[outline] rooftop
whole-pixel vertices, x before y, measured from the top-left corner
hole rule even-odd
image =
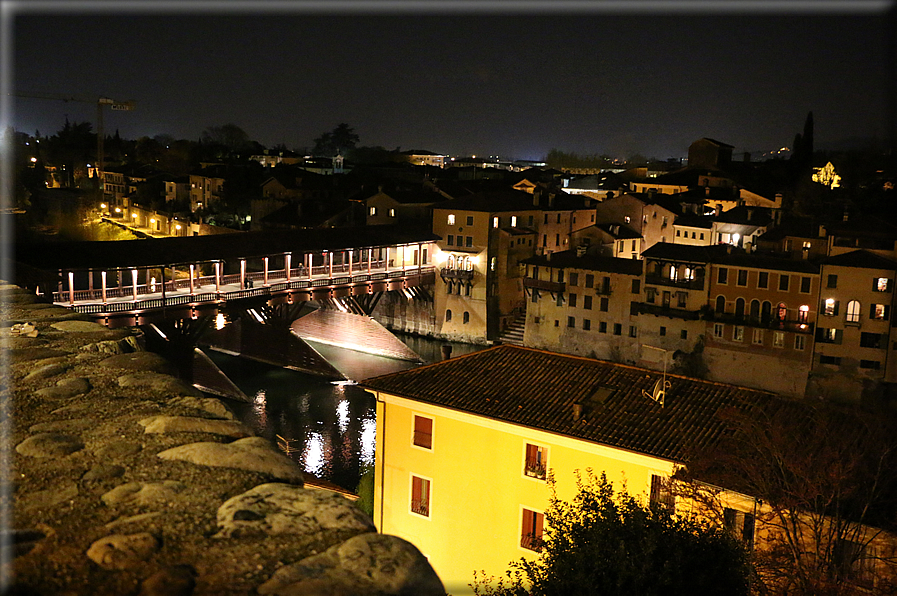
[[[561,268],[578,269],[634,275],[641,275],[643,264],[641,260],[592,255],[588,254],[577,256],[575,251],[566,251],[531,257],[521,261],[521,263],[554,268]]]
[[[670,384],[663,406],[642,394],[651,390],[662,375],[655,371],[603,361],[559,354],[509,345],[502,345],[417,368],[369,379],[361,383],[367,388],[418,401],[644,454],[672,461],[684,462],[690,450],[702,448],[715,442],[727,429],[721,413],[730,409],[742,410],[784,401],[770,393],[667,374]],[[576,404],[583,404],[581,419],[574,420],[573,411]]]

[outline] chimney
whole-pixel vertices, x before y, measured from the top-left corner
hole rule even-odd
[[[710,196],[710,190],[709,186],[705,186],[705,196]]]
[[[827,237],[826,236],[827,231],[825,226],[823,225],[819,225],[818,236],[821,238]]]
[[[537,187],[533,189],[533,206],[538,207],[540,203],[541,193],[542,195],[542,189],[539,187]]]
[[[721,203],[717,203],[716,206],[716,216],[719,217],[723,211],[722,207],[723,207]]]
[[[452,345],[443,345],[441,346],[442,358],[443,360],[447,360],[451,358],[452,349]]]
[[[583,408],[582,404],[577,403],[573,405],[573,409],[572,413],[574,422],[578,422],[582,417],[583,412]]]
[[[551,192],[549,192],[549,198],[548,205],[549,207],[553,207],[554,205],[555,193]]]

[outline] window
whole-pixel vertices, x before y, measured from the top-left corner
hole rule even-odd
[[[471,226],[474,224],[474,217],[472,216],[467,216],[466,219],[466,225]]]
[[[682,329],[680,333],[680,339],[685,340],[686,340],[688,335],[686,330]]]
[[[583,319],[583,325],[582,329],[587,331],[591,329],[590,322],[590,320],[588,319]]]
[[[525,462],[524,469],[524,475],[543,480],[546,478],[547,461],[547,452],[545,448],[534,444],[526,444]]]
[[[811,277],[801,277],[801,281],[800,290],[801,293],[810,293],[811,289]]]
[[[666,327],[664,326],[660,326],[659,333],[660,336],[666,336]]]
[[[816,342],[821,343],[825,343],[840,344],[843,336],[843,330],[832,328],[823,328],[817,328],[816,337]]]
[[[733,329],[733,335],[732,339],[735,341],[742,342],[744,337],[744,326],[735,326]]]
[[[424,416],[414,415],[413,445],[427,449],[432,451],[433,419]]]
[[[584,296],[584,301],[583,308],[587,310],[591,310],[592,308],[592,301],[593,297],[589,295],[585,295],[587,296]]]
[[[569,276],[569,285],[574,286],[578,286],[578,272],[571,272]]]
[[[824,355],[820,355],[820,364],[840,365],[841,361],[841,357],[829,356]]]
[[[722,338],[723,336],[724,329],[724,325],[721,323],[714,323],[714,328],[713,332],[715,338]]]
[[[758,275],[758,280],[757,287],[761,289],[767,289],[769,280],[769,272],[760,271]]]
[[[882,334],[873,333],[861,332],[860,346],[868,348],[879,348],[883,347],[882,340]]]
[[[607,333],[607,323],[603,321],[599,323],[599,332],[602,333]]]
[[[778,286],[779,291],[788,291],[789,287],[789,275],[780,274],[779,277],[779,288]]]
[[[838,539],[835,543],[833,549],[833,572],[838,579],[842,579],[871,588],[874,582],[874,557],[869,554],[867,545],[844,539]]]
[[[559,292],[557,295],[556,300],[556,306],[563,306],[564,302],[564,294]]]
[[[468,324],[470,319],[470,314],[468,311],[464,311],[463,316],[463,324]]]
[[[861,307],[859,301],[853,300],[847,303],[846,319],[846,323],[851,324],[859,324],[860,320],[860,309]]]
[[[448,214],[447,219],[447,225],[455,225],[455,215],[453,214]]]
[[[891,280],[887,278],[873,278],[873,290],[881,292],[887,292],[891,291]]]
[[[649,303],[653,304],[655,302],[656,292],[656,288],[652,288],[648,287],[650,288],[646,288],[646,301]]]
[[[394,208],[390,208],[389,211],[389,217],[393,218],[396,217],[396,213]]]
[[[838,277],[837,275],[833,275],[829,274],[831,275],[827,275],[827,283],[826,287],[829,288],[836,288],[837,286]]]
[[[445,315],[445,321],[448,322],[452,320],[452,314],[451,310],[446,310]]]
[[[570,293],[568,297],[569,299],[569,306],[572,307],[576,307],[577,305],[577,294],[571,293]]]
[[[631,221],[631,217],[627,215],[628,216],[624,216],[624,223],[629,224]]]
[[[720,314],[725,313],[725,305],[726,301],[724,295],[718,295],[715,301],[715,312]]]
[[[860,368],[866,369],[879,370],[881,364],[879,361],[867,360],[860,360]]]
[[[369,209],[369,216],[371,216],[372,217],[377,215],[377,207],[375,206],[371,206]]]
[[[622,331],[622,325],[618,323],[615,323],[613,329],[613,334],[619,336],[621,335]]]
[[[687,304],[687,292],[677,292],[677,308],[686,308]]]
[[[778,331],[774,331],[774,337],[773,346],[777,348],[783,348],[785,341],[785,336],[784,332]]]
[[[794,348],[795,350],[799,350],[801,351],[805,349],[805,336],[797,334],[799,335],[795,335]]]
[[[681,235],[681,231],[677,229],[676,232],[676,237],[680,237]]]
[[[604,297],[600,297],[600,311],[604,312],[608,312],[609,306],[609,302],[608,298]]]
[[[500,218],[496,216],[497,217],[493,217],[492,226],[494,228],[498,228],[500,223]]]
[[[636,338],[637,336],[637,330],[636,326],[630,326],[629,329],[629,337],[632,338]]]
[[[631,293],[635,294],[639,294],[640,292],[640,280],[638,279],[633,279],[632,282],[632,286]]]
[[[527,549],[539,552],[542,547],[542,538],[544,522],[544,514],[524,508],[522,521],[520,546]]]
[[[806,325],[808,322],[809,305],[801,305],[798,310],[798,322],[802,325]]]
[[[752,339],[752,343],[756,345],[762,345],[764,341],[764,334],[762,329],[753,329]]]
[[[890,306],[882,304],[872,304],[870,310],[870,319],[889,320],[889,312]]]
[[[465,246],[469,248],[470,247],[472,247],[472,242],[473,238],[469,236],[467,236]]]
[[[556,223],[560,224],[561,222],[561,215],[559,212],[556,217]]]
[[[557,271],[557,282],[559,283],[563,283],[564,281],[564,271],[565,270],[561,269]]]
[[[834,316],[838,314],[839,308],[839,301],[837,301],[832,298],[829,298],[824,301],[823,308],[823,315],[828,316]]]
[[[737,274],[737,278],[736,285],[741,286],[747,286],[747,282],[748,272],[747,270],[738,270]]]
[[[446,236],[448,237],[447,238],[446,241],[448,246],[453,246],[454,244],[454,235],[450,234]]]
[[[592,274],[586,274],[585,277],[585,288],[593,288],[594,286],[594,275]]]
[[[430,509],[430,489],[431,481],[427,479],[412,475],[412,484],[411,511],[416,514],[429,517]]]
[[[575,317],[570,316],[568,317],[567,318],[567,327],[570,328],[574,328],[575,326]]]
[[[754,531],[755,523],[754,516],[750,513],[743,512],[728,508],[724,508],[724,526],[736,539],[740,540],[750,549],[754,539]]]
[[[658,475],[652,475],[651,479],[650,500],[651,505],[672,513],[674,510],[675,498],[671,490],[670,480]]]
[[[517,216],[512,215],[510,219],[510,223],[511,227],[516,227],[517,225]]]
[[[728,269],[724,268],[720,268],[718,271],[718,280],[717,280],[719,284],[727,284]]]

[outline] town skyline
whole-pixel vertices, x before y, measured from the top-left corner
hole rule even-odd
[[[886,3],[863,2],[832,9],[813,3],[751,11],[746,4],[707,3],[701,7],[676,1],[666,13],[641,2],[635,10],[600,2],[568,4],[553,13],[534,5],[474,10],[467,3],[443,5],[441,12],[417,3],[395,6],[376,3],[323,10],[305,2],[257,9],[238,3],[241,13],[207,6],[190,12],[152,1],[134,9],[62,10],[38,1],[32,9],[21,7],[11,26],[16,38],[7,49],[15,73],[7,76],[7,93],[109,97],[137,102],[134,112],[106,112],[105,131],[129,138],[167,134],[176,138],[197,139],[205,128],[233,122],[264,146],[309,147],[317,135],[344,121],[355,127],[363,146],[426,150],[453,155],[496,155],[510,159],[541,160],[551,149],[624,158],[636,154],[662,159],[683,157],[690,142],[706,136],[734,145],[737,152],[761,152],[789,146],[809,110],[816,114],[818,147],[837,145],[847,138],[893,138],[893,43],[887,33]],[[94,105],[3,95],[10,107],[6,124],[26,133],[52,134],[67,115],[71,121],[95,121]]]

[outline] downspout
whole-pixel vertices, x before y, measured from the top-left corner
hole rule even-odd
[[[375,469],[379,465],[381,472],[380,514],[380,521],[378,531],[383,534],[384,512],[385,474],[385,466],[380,462],[376,456],[377,449],[375,445]],[[381,455],[379,459],[383,459],[382,455],[385,451],[386,413],[386,403],[380,399],[380,391],[375,394],[375,401],[383,405],[382,414],[382,424],[378,420],[378,425],[382,430],[381,440],[376,442],[381,446],[380,451]]]

